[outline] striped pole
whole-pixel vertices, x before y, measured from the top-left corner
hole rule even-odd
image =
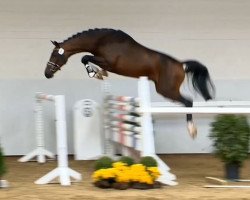
[[[27,162],[31,160],[35,157],[37,158],[37,162],[40,163],[45,163],[46,161],[46,157],[53,159],[55,159],[55,155],[51,152],[45,149],[44,134],[44,124],[43,115],[42,100],[38,98],[35,99],[35,108],[34,112],[35,116],[35,129],[37,146],[35,150],[32,151],[26,155],[17,160],[20,162]],[[36,96],[37,97],[38,93]]]

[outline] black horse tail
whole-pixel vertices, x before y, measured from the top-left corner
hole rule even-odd
[[[201,94],[206,101],[214,98],[215,94],[215,88],[213,83],[210,77],[207,67],[196,61],[192,60],[188,60],[182,63],[186,65],[184,68],[185,72],[188,75],[192,76],[192,84],[194,88],[197,92]]]

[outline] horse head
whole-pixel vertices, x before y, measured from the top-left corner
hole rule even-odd
[[[59,43],[55,41],[51,41],[52,43],[53,45],[54,43],[55,48],[54,48],[49,60],[47,64],[47,66],[45,70],[45,74],[46,78],[52,78],[55,73],[59,70],[60,70],[63,65],[67,62],[69,56],[68,56],[66,51],[61,47]]]

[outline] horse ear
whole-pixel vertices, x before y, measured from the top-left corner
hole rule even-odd
[[[60,48],[60,47],[59,43],[55,41],[51,41],[54,46],[55,44],[55,47]]]

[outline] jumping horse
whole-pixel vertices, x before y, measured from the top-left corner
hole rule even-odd
[[[154,82],[157,93],[158,93],[165,97],[181,103],[188,107],[193,107],[193,101],[180,93],[179,89],[186,75],[192,76],[192,84],[195,90],[202,95],[205,100],[209,100],[213,98],[215,88],[213,83],[210,78],[209,72],[205,66],[199,62],[194,60],[180,61],[166,54],[152,50],[136,42],[132,37],[120,30],[106,29],[91,29],[74,35],[60,43],[53,41],[52,42],[55,46],[45,70],[45,76],[48,78],[52,78],[55,73],[66,63],[69,57],[77,53],[83,52],[87,52],[93,55],[84,55],[81,61],[85,66],[90,77],[94,77],[100,79],[108,75],[107,71],[120,75],[137,78],[141,76],[147,76],[150,80]],[[197,130],[193,122],[192,114],[187,114],[187,126],[191,137],[195,138],[197,134]],[[92,63],[102,68],[93,67],[88,64]]]

